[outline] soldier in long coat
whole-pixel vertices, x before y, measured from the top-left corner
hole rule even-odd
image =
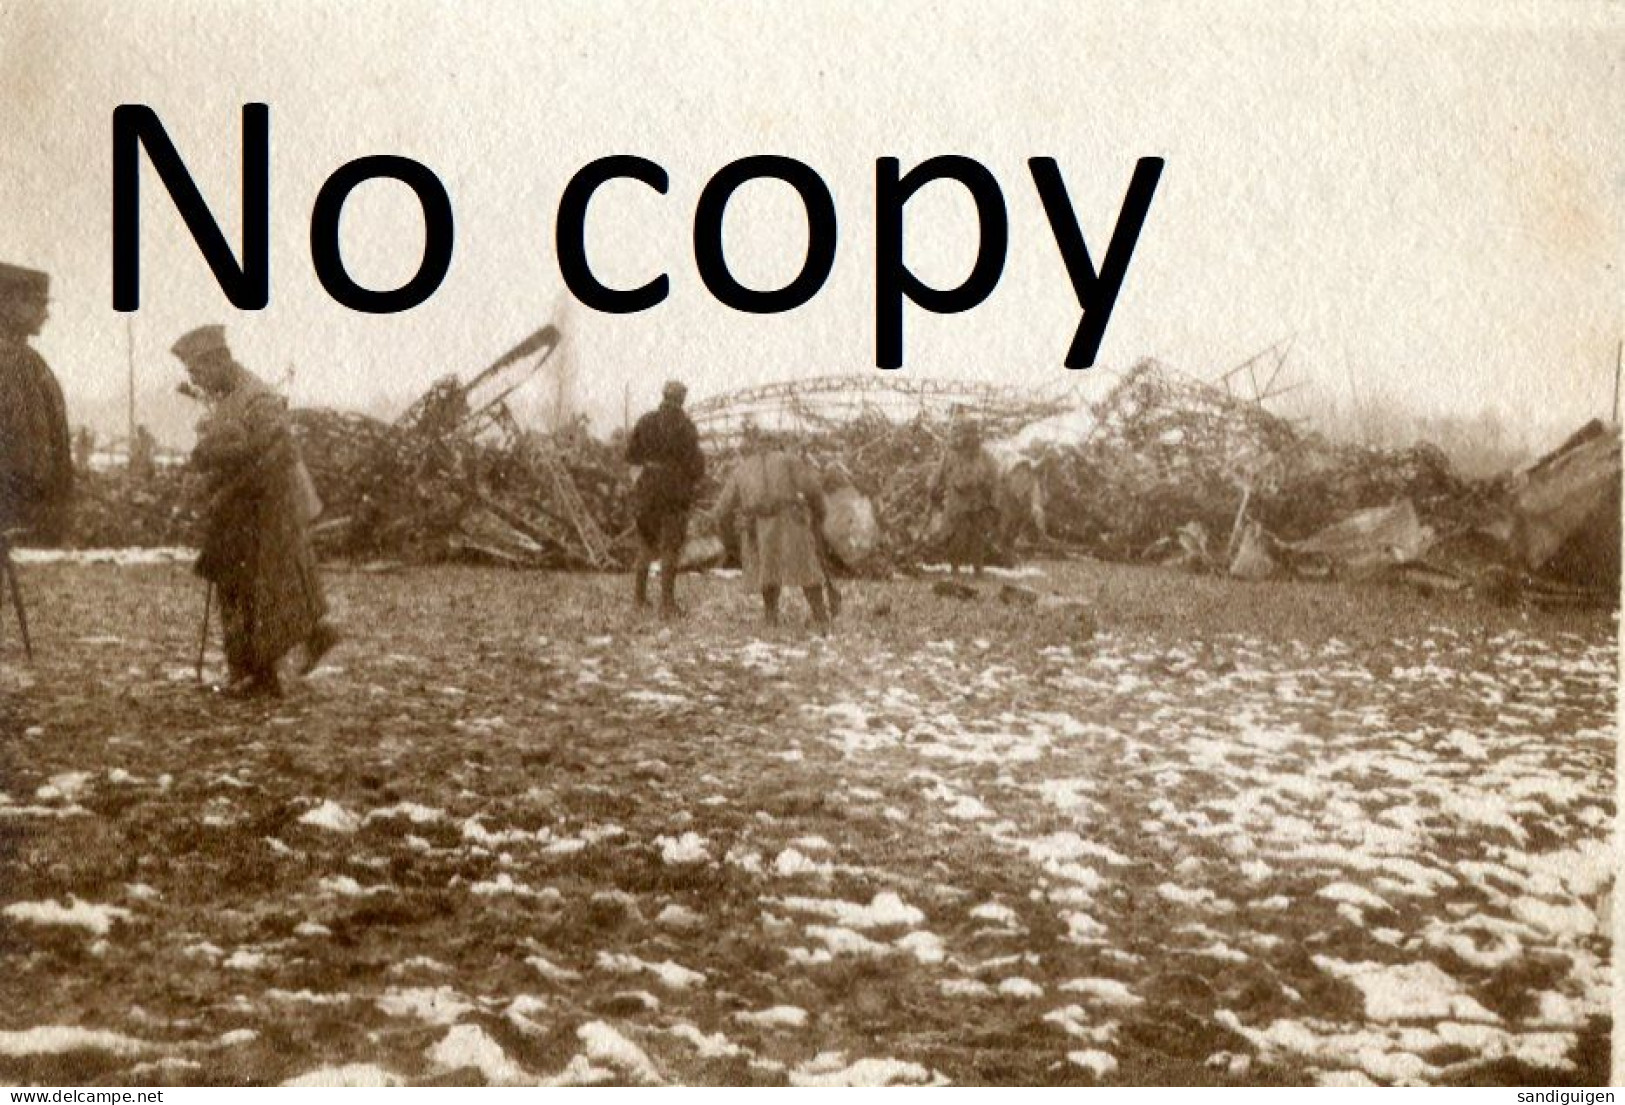
[[[628,442],[627,462],[640,469],[633,491],[634,519],[640,547],[633,571],[635,604],[646,608],[649,570],[657,559],[661,567],[661,615],[669,618],[679,613],[675,598],[675,586],[690,513],[706,470],[697,429],[682,408],[688,389],[678,381],[666,383],[660,407],[638,419]]]
[[[982,444],[980,434],[972,422],[956,423],[949,448],[931,482],[930,490],[933,500],[941,500],[947,540],[947,551],[952,573],[957,575],[960,565],[969,562],[979,578],[992,551],[994,537],[999,527],[997,498],[999,475],[998,465]]]
[[[823,522],[825,508],[822,487],[815,468],[797,453],[767,438],[752,427],[747,427],[741,457],[725,484],[716,509],[721,531],[738,536],[745,587],[761,594],[767,625],[778,625],[780,596],[784,587],[802,588],[820,632],[826,630],[829,618],[824,591],[826,579],[816,533]]]
[[[31,537],[53,542],[64,535],[73,484],[73,459],[65,406],[60,386],[44,360],[27,342],[41,330],[48,317],[49,277],[45,273],[0,263],[0,532],[23,530]]]
[[[279,694],[278,663],[297,646],[304,645],[304,670],[309,671],[338,638],[329,622],[308,528],[321,507],[299,454],[284,401],[232,357],[220,326],[206,326],[185,334],[172,348],[209,404],[201,423],[191,461],[206,477],[207,508],[197,573],[214,585],[219,596],[231,692],[242,696]]]

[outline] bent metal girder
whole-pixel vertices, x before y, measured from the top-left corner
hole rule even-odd
[[[907,419],[923,415],[949,417],[964,408],[992,429],[1007,430],[1069,409],[1072,404],[1065,398],[1015,386],[956,379],[914,379],[864,374],[819,377],[752,386],[718,394],[689,405],[691,416],[707,437],[732,437],[746,418],[788,420],[818,430],[868,414],[893,419]]]
[[[507,399],[539,374],[562,340],[560,330],[548,323],[527,337],[465,383],[451,376],[429,388],[396,422],[400,427],[416,427],[433,420],[432,415],[440,403],[455,403],[454,422],[441,430],[471,433],[477,436],[493,427],[503,428]]]

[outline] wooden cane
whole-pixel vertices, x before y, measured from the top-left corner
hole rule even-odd
[[[199,646],[196,664],[196,681],[201,684],[203,680],[203,668],[207,645],[212,599],[214,584],[210,581],[206,586],[205,600]]]
[[[14,610],[18,621],[26,658],[32,660],[31,643],[26,614],[21,595],[15,566],[11,558],[11,548],[9,542],[0,534],[0,574],[5,578],[0,580],[0,588],[8,581]]]

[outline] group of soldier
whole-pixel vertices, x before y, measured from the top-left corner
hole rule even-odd
[[[189,377],[179,390],[203,405],[191,460],[204,485],[203,524],[195,570],[208,584],[206,604],[218,598],[227,667],[226,694],[248,697],[280,694],[279,668],[295,652],[302,672],[311,671],[340,638],[329,617],[311,542],[311,526],[322,506],[299,449],[285,401],[234,358],[221,326],[211,324],[183,334],[170,349]],[[10,540],[20,535],[49,543],[62,539],[68,529],[75,468],[62,389],[41,356],[29,344],[48,319],[50,277],[35,270],[0,263],[0,565],[9,566]],[[820,474],[790,438],[746,424],[737,463],[724,482],[714,515],[727,545],[738,549],[745,585],[760,597],[766,622],[776,626],[783,589],[802,589],[817,631],[825,632],[841,601],[824,532],[826,505]],[[632,507],[639,549],[633,572],[634,602],[647,609],[650,570],[659,563],[659,615],[677,618],[676,589],[689,523],[707,470],[699,433],[684,409],[687,388],[675,380],[665,386],[660,407],[639,419],[630,436],[626,460],[636,471]],[[944,510],[950,560],[981,573],[996,524],[996,468],[970,424],[961,424],[931,485]]]
[[[767,623],[778,624],[780,595],[785,587],[802,588],[820,632],[827,628],[832,612],[839,613],[839,592],[829,575],[829,556],[822,532],[826,506],[821,482],[813,466],[784,442],[747,424],[738,461],[724,483],[715,516],[727,544],[738,548],[745,584],[761,595]],[[660,407],[637,421],[628,443],[627,462],[639,471],[633,487],[635,524],[640,546],[634,569],[634,601],[640,608],[648,606],[647,580],[653,562],[660,562],[661,616],[669,619],[681,613],[675,601],[675,581],[681,569],[688,524],[706,469],[697,429],[682,407],[688,390],[681,382],[666,383]]]
[[[786,587],[802,589],[815,625],[822,633],[840,609],[841,598],[831,572],[833,560],[825,534],[826,505],[821,476],[788,435],[769,433],[748,420],[743,426],[738,460],[725,480],[714,514],[726,546],[738,548],[744,586],[760,594],[767,624],[778,625],[780,596]],[[639,608],[648,607],[648,578],[652,563],[660,562],[662,617],[676,617],[675,582],[681,567],[688,522],[707,468],[696,426],[683,410],[687,387],[675,381],[665,385],[661,407],[640,419],[631,433],[626,460],[640,471],[634,486],[634,513],[640,548],[634,571],[634,601]],[[963,564],[980,577],[992,552],[992,539],[999,526],[996,498],[1000,472],[971,421],[956,422],[949,447],[928,484],[930,496],[942,509],[948,559],[955,575]]]

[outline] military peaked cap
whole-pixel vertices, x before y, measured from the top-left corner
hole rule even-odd
[[[216,324],[202,326],[186,333],[173,344],[170,351],[183,362],[189,362],[215,352],[229,352],[224,333],[224,326]]]
[[[42,298],[48,297],[50,277],[44,272],[0,262],[0,294],[15,294],[19,292],[31,292]]]

